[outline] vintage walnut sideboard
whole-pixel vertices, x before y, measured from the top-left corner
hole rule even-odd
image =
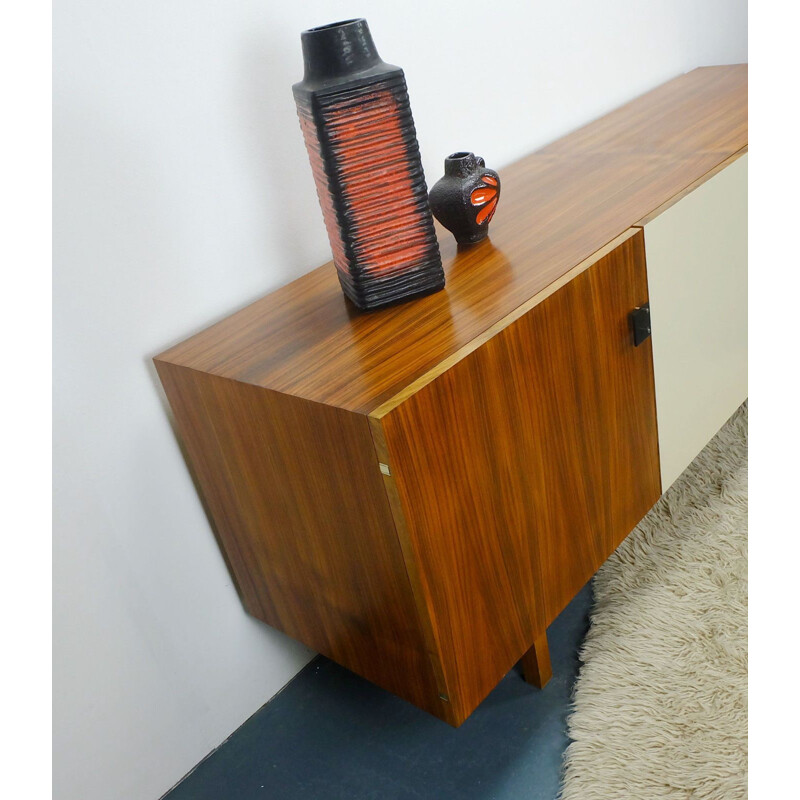
[[[502,170],[503,196],[488,241],[459,251],[449,234],[439,231],[448,285],[439,293],[376,313],[360,314],[344,300],[332,264],[316,269],[155,358],[190,464],[248,612],[379,685],[454,725],[460,725],[519,659],[530,682],[541,685],[550,677],[546,628],[746,397],[746,213],[747,67],[698,68]]]

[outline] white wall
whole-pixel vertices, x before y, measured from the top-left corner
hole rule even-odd
[[[300,30],[366,13],[382,56],[405,67],[428,183],[439,178],[443,156],[455,150],[472,149],[497,168],[675,75],[700,65],[746,61],[746,6],[744,0],[642,0],[420,3],[417,9],[397,1],[268,3],[263,0],[60,0],[55,7],[55,484],[54,778],[58,800],[146,800],[160,796],[292,677],[312,653],[244,614],[173,436],[150,357],[245,303],[330,259],[328,246],[289,88],[301,75]]]

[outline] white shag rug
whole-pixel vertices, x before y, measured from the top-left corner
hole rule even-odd
[[[590,627],[579,657],[583,661],[573,694],[573,710],[567,724],[571,741],[565,754],[561,800],[739,800],[747,797],[747,406],[745,402],[606,563],[594,579],[594,603]]]

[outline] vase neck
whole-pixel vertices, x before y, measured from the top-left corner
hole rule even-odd
[[[459,152],[448,156],[445,160],[445,174],[449,176],[462,177],[467,177],[477,169],[485,165],[483,159],[475,156],[473,152]]]
[[[360,18],[345,21],[310,29],[302,32],[301,39],[304,61],[304,81],[316,81],[328,79],[366,70],[382,63],[375,46],[366,19]]]

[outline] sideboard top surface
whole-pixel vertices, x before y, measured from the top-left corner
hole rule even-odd
[[[362,413],[374,413],[444,362],[450,362],[477,338],[610,242],[747,147],[747,65],[701,68],[674,79],[550,145],[501,170],[502,198],[487,241],[459,250],[450,234],[437,226],[448,285],[436,294],[377,312],[361,314],[343,298],[332,262],[312,271],[159,355],[159,360]]]

